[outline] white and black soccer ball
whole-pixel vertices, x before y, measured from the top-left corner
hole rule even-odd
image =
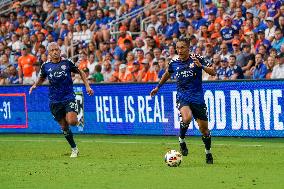
[[[177,167],[181,164],[182,160],[182,155],[179,151],[173,150],[171,150],[167,152],[165,156],[165,162],[168,166],[173,167]]]

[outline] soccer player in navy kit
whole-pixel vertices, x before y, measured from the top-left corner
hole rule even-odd
[[[188,149],[185,142],[185,135],[187,131],[193,115],[199,126],[199,129],[202,134],[202,140],[205,145],[206,159],[206,163],[213,164],[213,158],[210,150],[211,148],[211,137],[210,132],[208,129],[208,125],[207,108],[204,99],[204,94],[202,86],[202,70],[213,76],[217,75],[216,74],[210,63],[206,62],[203,57],[198,55],[189,53],[189,43],[187,39],[179,39],[176,45],[176,49],[179,57],[172,59],[168,66],[168,70],[164,74],[161,79],[157,87],[152,90],[150,94],[152,96],[156,95],[159,89],[171,76],[173,73],[176,77],[177,89],[177,108],[179,109],[182,119],[180,123],[180,133],[179,138],[180,148],[182,155],[187,156],[188,154]]]
[[[33,90],[44,82],[47,77],[50,84],[49,88],[49,92],[50,110],[53,115],[55,120],[59,123],[62,129],[64,135],[66,139],[70,145],[72,150],[70,157],[77,157],[79,152],[74,140],[72,132],[69,127],[71,125],[78,125],[77,112],[77,106],[75,100],[75,94],[73,90],[73,84],[71,74],[71,72],[78,73],[81,77],[85,85],[87,93],[92,96],[94,93],[89,84],[83,71],[79,70],[77,66],[73,63],[66,59],[61,59],[60,55],[61,51],[57,43],[53,42],[48,45],[48,55],[50,59],[41,66],[39,78],[37,82],[30,88],[29,93],[30,95]]]

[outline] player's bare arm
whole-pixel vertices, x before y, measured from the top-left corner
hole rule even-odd
[[[167,70],[163,75],[160,81],[159,80],[159,84],[151,91],[150,96],[152,97],[156,95],[159,89],[171,76],[171,75]]]
[[[80,76],[83,81],[86,88],[87,94],[89,95],[93,95],[94,93],[94,92],[91,88],[87,80],[85,73],[81,70],[79,70],[79,72]]]
[[[31,94],[34,89],[38,86],[42,84],[45,80],[45,78],[41,77],[40,76],[36,83],[31,86],[29,90],[29,94]]]

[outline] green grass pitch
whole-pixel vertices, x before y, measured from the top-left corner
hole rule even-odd
[[[80,157],[70,160],[70,149],[62,135],[1,135],[0,137],[0,189],[10,189],[19,188],[36,189],[40,188],[55,189],[79,189],[83,188],[110,189],[177,189],[182,188],[195,189],[236,189],[240,188],[247,189],[284,189],[284,146],[283,139],[259,139],[237,138],[223,138],[217,137],[213,138],[213,145],[214,165],[205,164],[204,148],[200,137],[186,137],[190,152],[189,156],[184,157],[180,167],[173,168],[165,165],[164,156],[168,149],[178,149],[177,137],[145,136],[116,136],[94,135],[75,135],[80,152]]]

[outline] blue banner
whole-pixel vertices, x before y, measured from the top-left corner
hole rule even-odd
[[[100,84],[91,86],[95,92],[95,96],[87,96],[84,86],[78,85],[74,86],[77,95],[76,99],[78,104],[80,123],[79,127],[74,127],[73,131],[82,133],[93,134],[127,134],[160,135],[178,135],[179,129],[179,113],[176,108],[175,99],[176,90],[175,83],[167,83],[160,90],[157,96],[150,98],[149,93],[156,84]],[[204,98],[208,108],[209,126],[213,136],[237,136],[260,137],[284,137],[284,116],[283,112],[284,106],[284,102],[283,91],[284,81],[277,80],[264,80],[266,81],[205,82],[203,86],[205,94]],[[34,90],[32,95],[28,95],[29,86],[0,86],[0,133],[60,133],[60,126],[54,120],[49,110],[48,93],[48,86],[41,86]],[[188,135],[200,135],[197,124],[194,120],[190,125]]]

